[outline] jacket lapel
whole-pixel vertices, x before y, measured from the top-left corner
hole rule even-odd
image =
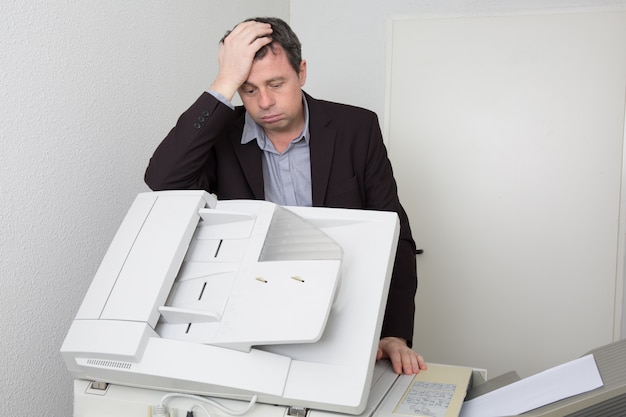
[[[330,127],[331,118],[326,112],[320,103],[305,93],[309,109],[310,154],[311,166],[312,196],[312,202],[313,206],[321,206],[325,205],[326,195],[333,157],[336,137],[336,131]]]
[[[244,117],[242,111],[242,115],[237,121],[237,128],[230,131],[230,140],[246,180],[252,192],[255,199],[264,200],[264,188],[262,162],[262,151],[260,150],[256,141],[252,141],[244,145],[241,144],[241,137],[243,129]]]

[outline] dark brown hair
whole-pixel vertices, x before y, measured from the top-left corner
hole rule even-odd
[[[301,48],[301,44],[297,36],[286,22],[281,19],[272,17],[257,17],[244,20],[247,21],[254,21],[271,24],[272,32],[270,36],[272,40],[271,44],[266,45],[257,51],[254,58],[255,60],[262,59],[270,50],[273,51],[276,45],[280,45],[286,53],[289,62],[293,69],[298,73],[300,72],[300,66],[302,59]],[[220,41],[221,44],[231,32],[230,29]]]

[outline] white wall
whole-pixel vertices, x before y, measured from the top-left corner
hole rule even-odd
[[[182,112],[209,85],[216,70],[217,42],[226,30],[244,18],[257,15],[273,15],[289,19],[289,0],[190,1],[118,0],[104,2],[61,0],[53,2],[31,0],[0,3],[0,237],[0,394],[8,416],[43,415],[68,416],[72,415],[72,382],[58,353],[62,340],[107,247],[136,193],[147,190],[142,180],[148,157]]]
[[[422,0],[390,0],[385,2],[356,0],[333,1],[329,0],[319,0],[314,3],[300,0],[291,0],[291,24],[302,40],[304,57],[308,62],[308,73],[306,90],[315,97],[323,98],[360,105],[377,112],[384,127],[387,119],[386,115],[388,56],[388,20],[395,17],[476,16],[588,10],[626,10],[626,0],[512,0],[504,1],[482,0],[469,1],[447,0],[432,1]],[[502,358],[503,366],[497,367],[494,359],[482,363],[463,363],[469,365],[491,368],[492,376],[510,369],[515,369],[525,376],[536,369],[538,363],[545,364],[542,351],[525,352],[526,362],[521,364],[509,351],[507,358]],[[407,195],[407,201],[414,187],[400,185],[400,196]],[[457,346],[455,352],[459,358],[468,353],[464,346]],[[420,328],[416,331],[415,348],[420,351]],[[397,141],[390,144],[395,154],[402,154],[404,150],[396,150]],[[437,361],[436,354],[425,359]],[[533,361],[533,355],[544,361]],[[615,222],[615,236],[619,232]],[[606,310],[605,305],[597,306]],[[449,343],[445,349],[451,350]],[[561,360],[573,359],[568,357]]]
[[[626,83],[626,12],[544,13],[492,17],[404,19],[394,21],[389,142],[395,172],[418,245],[426,251],[417,259],[420,288],[417,299],[416,327],[419,351],[432,361],[486,367],[493,376],[515,368],[523,377],[577,357],[593,348],[612,342],[620,317],[621,294],[616,271],[618,248],[616,225],[619,211],[624,133],[624,87]]]
[[[306,90],[315,97],[354,104],[368,108],[376,112],[384,125],[385,116],[388,36],[388,20],[395,17],[440,16],[467,16],[512,13],[524,13],[529,11],[587,9],[626,9],[626,0],[388,0],[384,1],[376,0],[291,0],[291,25],[298,35],[303,45],[303,57],[308,61]]]

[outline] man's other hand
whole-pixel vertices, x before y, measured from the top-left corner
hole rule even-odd
[[[426,370],[427,368],[424,358],[409,347],[405,339],[394,337],[386,337],[384,338],[380,339],[376,358],[377,360],[389,358],[390,359],[394,372],[398,374],[404,374],[409,375],[418,373],[422,370]]]

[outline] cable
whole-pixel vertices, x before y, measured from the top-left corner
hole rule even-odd
[[[232,416],[241,416],[249,412],[253,408],[256,403],[258,397],[255,395],[253,396],[246,407],[240,410],[235,410],[225,406],[216,401],[209,398],[204,397],[196,395],[180,393],[168,393],[163,396],[160,402],[159,406],[164,407],[167,400],[177,397],[185,398],[194,400],[206,403],[214,407],[223,412]],[[205,408],[200,405],[198,405],[206,414],[210,417],[210,413]]]
[[[193,411],[195,408],[199,408],[200,409],[205,413],[207,417],[211,417],[212,416],[210,412],[201,404],[196,404],[191,408],[190,412],[193,414]],[[190,416],[186,416],[189,417],[194,417],[192,416],[194,415]]]

